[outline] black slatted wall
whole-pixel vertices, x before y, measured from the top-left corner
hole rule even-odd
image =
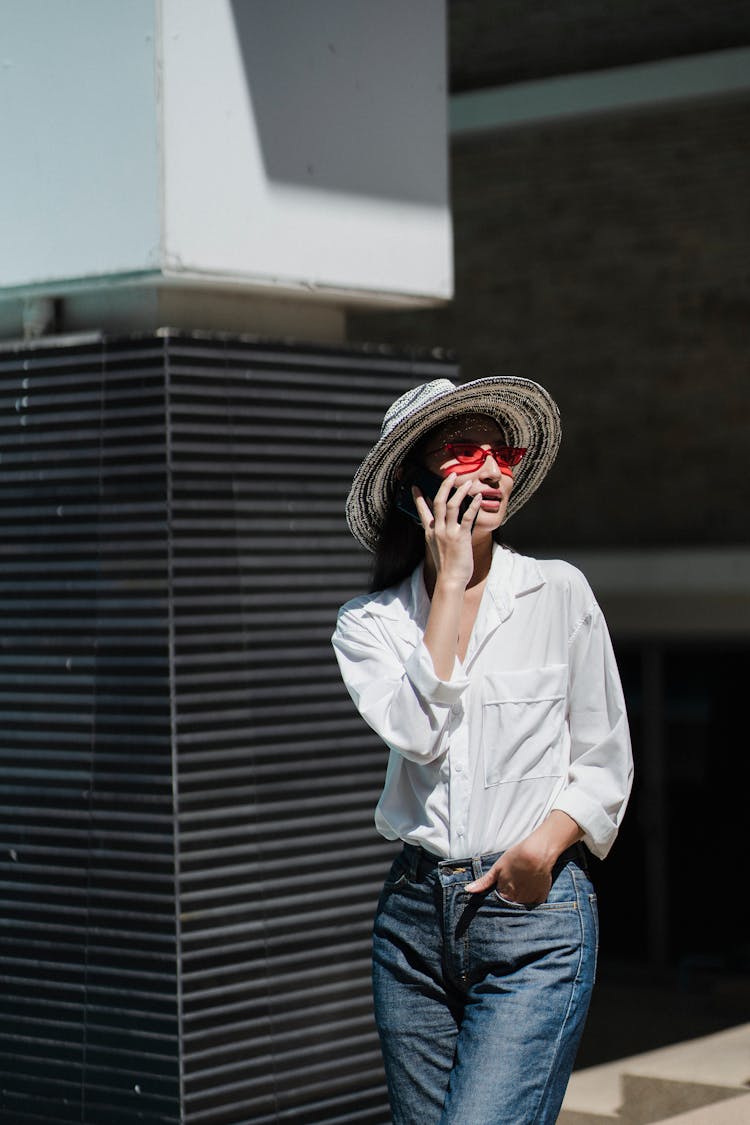
[[[0,623],[1,699],[0,930],[1,948],[0,1108],[7,1122],[132,1122],[142,1108],[148,1121],[174,1120],[179,1091],[173,808],[169,684],[165,406],[161,341],[109,350],[99,345],[0,353]]]
[[[372,353],[307,349],[165,333],[152,337],[0,352],[0,468],[3,532],[0,547],[3,794],[0,821],[1,949],[0,1108],[9,1121],[215,1125],[273,1122],[384,1125],[389,1121],[369,994],[369,927],[390,848],[375,833],[371,818],[386,763],[383,749],[358,719],[339,680],[329,641],[338,604],[366,586],[367,559],[347,533],[341,508],[354,467],[377,431],[385,408],[406,386],[447,373],[445,364]]]

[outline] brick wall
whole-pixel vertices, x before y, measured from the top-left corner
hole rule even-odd
[[[447,308],[351,318],[349,338],[455,349],[465,378],[505,372],[533,377],[548,387],[562,407],[565,437],[557,465],[537,496],[509,525],[509,540],[524,549],[564,546],[608,546],[747,543],[750,538],[750,486],[746,450],[750,433],[750,146],[750,97],[731,96],[644,110],[603,114],[461,138],[454,143],[452,162],[457,297]]]

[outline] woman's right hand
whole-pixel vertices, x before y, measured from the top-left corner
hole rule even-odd
[[[474,564],[471,538],[473,526],[481,505],[482,495],[478,493],[460,520],[459,510],[473,483],[473,477],[467,477],[455,488],[457,474],[451,473],[444,479],[433,500],[429,502],[417,485],[412,488],[413,497],[424,529],[426,549],[430,554],[437,577],[441,583],[460,585],[462,590],[466,588],[473,574]]]

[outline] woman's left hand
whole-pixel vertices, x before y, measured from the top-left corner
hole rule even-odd
[[[544,821],[526,838],[503,853],[485,875],[466,886],[466,890],[474,894],[481,894],[493,889],[504,899],[528,906],[539,905],[547,900],[552,884],[552,870],[559,855],[584,836],[582,829],[569,815],[561,810],[552,810]]]
[[[466,886],[467,892],[479,894],[495,889],[502,898],[528,906],[538,905],[546,901],[552,885],[551,871],[553,865],[533,845],[530,840],[525,840],[506,851],[492,866],[486,874]]]

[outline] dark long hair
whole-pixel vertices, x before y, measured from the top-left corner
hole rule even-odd
[[[370,592],[375,592],[397,584],[413,571],[421,562],[424,556],[425,544],[424,531],[414,520],[396,507],[395,502],[392,501],[386,514],[376,548],[372,569]]]

